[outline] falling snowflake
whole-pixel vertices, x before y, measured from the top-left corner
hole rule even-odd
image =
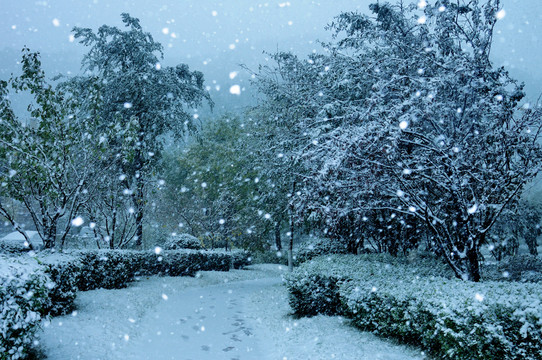
[[[82,225],[83,225],[84,221],[82,217],[78,216],[79,217],[74,218],[71,222],[72,225],[78,227]]]
[[[241,95],[241,87],[238,85],[234,85],[230,87],[230,93],[234,95]]]

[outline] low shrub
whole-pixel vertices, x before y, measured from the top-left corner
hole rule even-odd
[[[20,264],[3,258],[1,259],[0,280],[0,359],[18,359],[25,358],[32,345],[35,333],[39,326],[40,321],[48,306],[50,300],[48,295],[49,289],[53,284],[45,273],[36,267]]]
[[[188,249],[199,250],[203,248],[200,240],[196,237],[186,233],[180,234],[171,234],[166,241],[164,245],[164,250],[171,250]]]
[[[101,288],[110,289],[118,289],[126,287],[128,283],[134,279],[135,273],[137,268],[138,260],[137,252],[120,250],[98,250],[94,251],[85,251],[73,254],[79,259],[81,266],[77,284],[78,290],[85,291]]]
[[[194,276],[199,271],[229,271],[232,258],[228,253],[217,251],[198,251],[179,250],[175,251],[165,251],[153,259],[152,254],[148,266],[145,270],[151,274],[174,276]]]
[[[325,255],[336,254],[348,254],[347,244],[339,239],[319,238],[314,237],[302,244],[296,254],[296,257],[299,263],[303,263],[319,256]]]
[[[252,257],[250,252],[245,250],[233,250],[231,255],[232,257],[232,268],[235,269],[242,269],[246,267],[247,266],[252,264]]]
[[[221,250],[223,249],[217,250],[215,248],[214,252],[225,254],[231,258],[230,268],[237,269],[242,269],[247,266],[253,263],[252,254],[248,251],[239,249],[233,250]]]
[[[78,289],[78,281],[80,280],[81,264],[79,260],[75,258],[63,256],[57,259],[48,258],[41,262],[44,271],[52,281],[52,285],[48,293],[49,299],[49,303],[46,309],[46,314],[54,316],[66,314],[74,310],[74,303]]]
[[[286,251],[276,251],[271,250],[267,251],[259,251],[254,253],[252,259],[252,263],[257,264],[279,264],[287,266],[288,264],[288,257]],[[294,259],[294,264],[297,265],[295,258]]]
[[[539,282],[542,278],[542,259],[537,256],[531,255],[517,255],[500,262],[499,266],[499,270],[503,273],[507,274],[506,278],[513,281],[534,282]]]
[[[465,282],[455,279],[443,265],[437,262],[419,259],[413,264],[404,259],[384,259],[378,256],[330,256],[319,258],[303,265],[287,278],[287,285],[290,292],[290,301],[295,312],[300,315],[332,312],[341,313],[353,319],[354,324],[362,329],[379,335],[397,338],[404,342],[421,345],[438,358],[445,359],[542,359],[542,308],[541,299],[542,287],[537,284],[495,282],[475,283]]]
[[[83,251],[76,255],[81,263],[81,270],[78,283],[78,289],[85,291],[99,288],[112,289],[117,289],[126,287],[128,283],[134,280],[136,276],[147,275],[178,276],[194,276],[197,271],[228,271],[233,261],[233,252],[207,251],[181,250],[137,251],[116,250]]]

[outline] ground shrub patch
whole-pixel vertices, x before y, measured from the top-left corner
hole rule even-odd
[[[20,359],[26,357],[34,339],[34,335],[44,314],[47,310],[50,301],[48,293],[53,284],[47,275],[38,267],[20,263],[2,257],[0,269],[0,359]]]

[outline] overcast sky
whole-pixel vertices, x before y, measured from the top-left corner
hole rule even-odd
[[[299,0],[262,2],[246,0],[213,1],[205,0],[55,0],[44,1],[23,0],[0,0],[0,78],[5,78],[13,71],[17,70],[16,63],[22,47],[27,46],[42,53],[44,67],[51,72],[77,72],[85,48],[69,37],[74,26],[97,28],[104,24],[121,26],[120,15],[124,11],[140,19],[142,26],[165,46],[165,65],[172,65],[183,62],[206,74],[206,81],[213,91],[224,91],[233,82],[242,80],[242,73],[237,79],[229,80],[229,73],[240,70],[238,64],[243,63],[252,67],[265,61],[263,51],[292,50],[301,55],[319,47],[315,40],[325,40],[330,36],[323,28],[336,15],[343,11],[358,11],[367,12],[368,6],[374,0],[339,0],[319,1]],[[501,0],[507,15],[498,23],[493,50],[494,65],[505,65],[514,77],[526,82],[528,96],[535,100],[542,92],[542,0]]]

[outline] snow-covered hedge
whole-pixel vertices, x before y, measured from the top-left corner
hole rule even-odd
[[[224,254],[230,258],[230,268],[237,269],[241,269],[251,264],[252,264],[252,254],[248,251],[239,249],[231,250],[226,251],[222,249],[216,249],[212,251],[220,254]]]
[[[81,270],[78,283],[79,290],[90,290],[99,288],[116,289],[125,287],[139,275],[193,276],[198,271],[228,271],[233,261],[231,252],[182,250],[153,251],[100,250],[102,251],[86,251],[78,254],[81,264]]]
[[[218,271],[227,271],[232,267],[239,268],[249,263],[249,253],[244,251],[196,251],[190,250],[158,251],[145,251],[102,250],[94,251],[73,252],[66,254],[40,254],[34,258],[29,256],[12,258],[0,257],[0,360],[24,358],[32,344],[35,332],[43,316],[65,314],[73,309],[77,291],[101,288],[114,289],[126,287],[128,283],[140,275],[194,276],[197,271],[211,270]]]
[[[295,312],[300,315],[312,315],[316,313],[341,313],[353,319],[354,323],[362,329],[384,336],[394,337],[408,343],[420,345],[440,359],[542,359],[542,287],[538,284],[529,284],[498,282],[468,283],[450,277],[446,269],[422,259],[410,264],[400,260],[382,261],[386,259],[363,256],[330,256],[319,258],[303,265],[287,278],[287,285],[290,292],[290,302]]]
[[[235,269],[242,269],[247,266],[252,264],[252,258],[251,253],[245,250],[233,250],[232,252],[231,250],[232,264],[232,268]]]
[[[252,263],[259,264],[279,264],[287,266],[288,264],[288,260],[287,251],[265,250],[267,251],[260,251],[254,253],[252,259]],[[298,265],[296,258],[294,253],[294,266]]]
[[[186,233],[179,234],[171,234],[166,241],[164,245],[164,250],[168,250],[191,249],[198,250],[202,249],[201,241],[196,237]]]
[[[38,268],[20,264],[1,257],[0,273],[0,359],[17,359],[24,358],[31,346],[34,339],[34,334],[38,327],[43,314],[49,303],[48,293],[51,282],[45,273]]]
[[[336,254],[347,254],[348,251],[346,243],[338,239],[319,238],[315,237],[302,244],[297,252],[296,257],[299,263],[303,263],[319,256],[325,255]]]
[[[44,272],[48,275],[52,282],[51,286],[48,293],[49,301],[47,308],[45,309],[46,313],[53,316],[62,315],[71,312],[74,308],[74,303],[78,289],[77,287],[81,269],[81,263],[77,258],[61,256],[56,256],[53,258],[47,258],[43,261],[38,260],[42,265]]]

